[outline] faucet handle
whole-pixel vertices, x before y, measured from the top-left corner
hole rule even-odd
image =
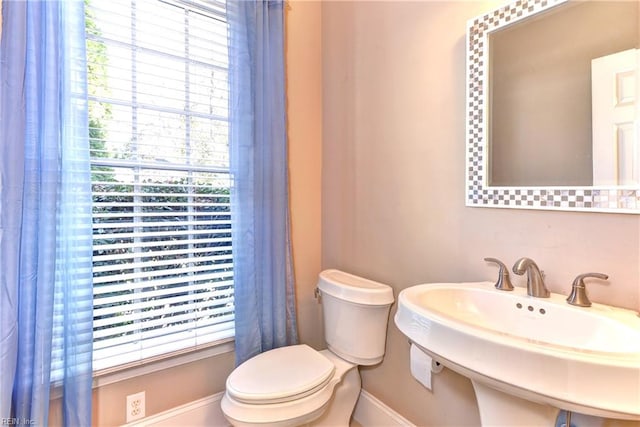
[[[514,288],[511,282],[508,269],[504,263],[499,260],[495,258],[488,257],[483,260],[494,263],[499,266],[499,275],[497,281],[494,285],[496,289],[506,291],[512,291]]]
[[[608,279],[608,275],[600,273],[585,273],[577,276],[574,281],[572,285],[572,289],[570,294],[566,299],[569,304],[582,307],[590,307],[592,304],[587,295],[584,279],[591,277],[606,280]]]

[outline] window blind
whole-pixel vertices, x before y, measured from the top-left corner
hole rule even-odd
[[[146,359],[207,345],[234,336],[233,274],[231,228],[228,129],[228,60],[226,6],[223,1],[89,0],[86,10],[87,65],[89,86],[89,110],[93,203],[94,347],[94,371],[132,363],[141,363]]]

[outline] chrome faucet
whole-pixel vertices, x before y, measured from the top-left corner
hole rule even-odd
[[[529,258],[523,257],[516,261],[512,269],[515,274],[522,275],[526,272],[527,274],[527,293],[531,296],[541,298],[546,298],[550,296],[550,292],[546,287],[544,283],[543,275],[534,261]]]

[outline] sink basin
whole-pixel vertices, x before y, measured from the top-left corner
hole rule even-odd
[[[399,329],[421,348],[446,366],[470,378],[475,386],[482,418],[483,414],[479,390],[486,387],[503,392],[506,396],[519,398],[542,405],[610,418],[640,420],[640,319],[634,311],[598,304],[586,309],[566,304],[566,296],[552,293],[550,298],[530,298],[523,287],[510,292],[496,290],[491,282],[468,283],[437,283],[413,286],[400,292],[395,322]]]

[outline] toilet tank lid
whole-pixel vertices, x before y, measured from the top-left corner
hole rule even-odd
[[[319,276],[318,289],[323,292],[337,298],[356,303],[366,305],[391,305],[394,301],[393,292],[390,286],[334,269],[329,269],[321,272]]]

